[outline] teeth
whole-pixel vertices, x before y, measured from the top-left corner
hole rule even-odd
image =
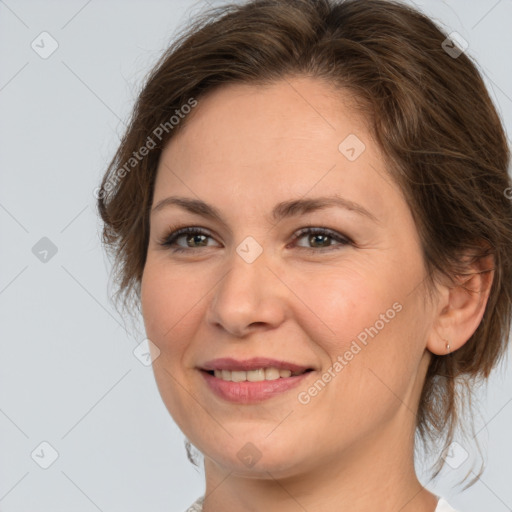
[[[244,381],[255,382],[266,380],[275,380],[279,378],[285,378],[290,377],[292,374],[291,370],[279,369],[271,367],[269,368],[264,368],[248,371],[215,370],[214,373],[215,377],[219,378],[226,381],[240,382]]]

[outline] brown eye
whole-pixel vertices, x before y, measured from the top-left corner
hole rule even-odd
[[[297,233],[295,240],[307,237],[307,242],[313,246],[311,247],[304,247],[299,245],[299,247],[312,251],[321,252],[322,249],[327,250],[332,250],[337,248],[340,246],[344,246],[352,243],[348,238],[336,232],[326,228],[304,228]],[[333,240],[339,243],[335,245],[329,242]]]
[[[209,233],[201,228],[189,227],[191,228],[184,228],[173,231],[165,236],[159,243],[163,246],[170,247],[173,252],[187,252],[196,250],[208,246],[208,239],[212,238]],[[185,246],[175,243],[182,238],[185,239]]]

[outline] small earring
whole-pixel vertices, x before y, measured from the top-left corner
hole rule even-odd
[[[450,353],[450,345],[448,341],[446,344],[447,353]]]

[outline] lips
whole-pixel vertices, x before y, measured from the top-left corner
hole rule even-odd
[[[202,363],[198,368],[209,389],[218,397],[226,401],[241,404],[248,404],[260,402],[285,393],[311,377],[315,372],[314,368],[287,361],[264,357],[255,357],[250,359],[240,360],[232,358],[219,358]],[[264,369],[265,379],[262,380],[261,370]]]
[[[305,366],[290,362],[263,357],[254,357],[254,358],[243,360],[237,360],[233,358],[220,358],[208,361],[200,365],[200,369],[209,372],[217,370],[240,371],[247,371],[256,370],[262,368],[276,368],[280,370],[289,370],[294,374],[301,374],[309,370],[313,370],[313,368],[309,366]]]

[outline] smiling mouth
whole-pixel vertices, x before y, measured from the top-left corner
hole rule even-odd
[[[308,372],[313,371],[313,369],[309,369],[293,372],[290,370],[284,369],[280,369],[273,367],[267,367],[247,371],[237,370],[201,370],[208,374],[224,381],[233,382],[252,382],[271,381],[280,379],[300,376]]]

